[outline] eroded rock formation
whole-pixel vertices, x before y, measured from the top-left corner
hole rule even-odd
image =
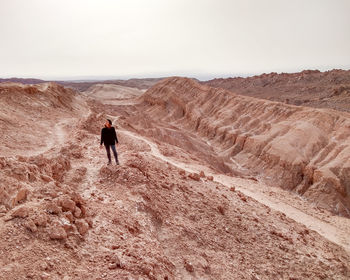
[[[349,215],[350,203],[349,195],[350,191],[350,114],[327,109],[318,109],[296,106],[238,95],[226,90],[209,87],[186,78],[169,78],[148,90],[142,98],[150,114],[156,115],[168,122],[180,125],[196,132],[216,147],[218,156],[225,158],[227,164],[231,165],[232,160],[237,162],[252,174],[271,184],[287,189],[294,190],[320,205],[327,208],[340,215]]]

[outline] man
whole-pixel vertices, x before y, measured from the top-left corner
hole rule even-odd
[[[108,165],[112,164],[111,163],[111,159],[110,148],[112,149],[117,166],[118,164],[119,166],[118,156],[115,145],[117,143],[118,145],[118,140],[115,129],[112,125],[112,121],[109,119],[106,120],[105,126],[101,131],[101,135],[100,148],[102,148],[102,144],[104,144],[106,149],[108,160]]]

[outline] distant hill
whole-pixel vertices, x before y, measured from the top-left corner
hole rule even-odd
[[[337,110],[350,112],[350,70],[334,70],[323,72],[316,70],[306,70],[296,73],[283,73],[279,74],[275,73],[264,74],[245,78],[240,77],[230,78],[220,78],[207,81],[202,83],[213,87],[226,89],[239,94],[254,97],[296,105],[300,105],[318,108],[329,108]]]
[[[0,77],[0,82],[10,82],[26,84],[38,84],[46,82],[55,82],[64,86],[72,88],[82,92],[87,90],[90,87],[97,84],[111,84],[118,85],[126,87],[136,88],[142,90],[150,88],[158,82],[164,78],[134,78],[126,80],[102,80],[80,81],[57,81],[45,80],[30,78],[7,78],[1,79]]]
[[[151,87],[164,78],[146,78],[142,79],[132,78],[134,79],[122,80],[116,80],[94,81],[86,81],[82,82],[70,81],[55,81],[58,83],[62,85],[76,89],[80,91],[85,91],[90,87],[97,84],[111,84],[140,89],[140,90],[147,89]]]
[[[12,78],[0,78],[0,83],[3,82],[11,82],[15,83],[30,84],[38,84],[46,82],[46,81],[38,79],[30,78],[18,78],[14,77]]]

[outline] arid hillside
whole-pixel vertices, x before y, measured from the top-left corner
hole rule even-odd
[[[1,156],[14,155],[20,154],[24,155],[28,152],[32,153],[35,149],[39,153],[56,144],[61,140],[59,136],[55,135],[55,132],[60,131],[63,125],[80,114],[83,102],[80,97],[75,91],[63,87],[54,83],[44,83],[36,85],[27,85],[12,83],[0,83],[0,102],[1,106],[0,117],[0,127],[1,131],[0,140],[2,144],[0,148],[0,152]]]
[[[211,88],[184,78],[171,78],[156,85],[140,96],[143,91],[107,85],[98,85],[89,92],[81,94],[55,84],[29,86],[18,84],[0,85],[1,127],[0,180],[0,279],[51,279],[55,280],[84,279],[149,279],[153,280],[192,279],[350,279],[350,220],[332,213],[316,204],[334,199],[336,203],[347,201],[347,196],[340,193],[344,178],[348,178],[348,159],[344,158],[348,152],[348,133],[340,127],[348,125],[348,114],[325,110],[315,110],[239,96],[227,91]],[[111,119],[117,131],[119,142],[117,146],[120,165],[107,165],[105,148],[100,149],[100,132],[107,118]],[[310,197],[309,201],[291,191],[272,186],[274,182],[269,176],[274,176],[277,185],[284,181],[290,189],[296,184],[306,186],[304,195]],[[314,181],[308,184],[307,178],[300,180],[304,159],[313,162],[304,168],[316,168],[311,174]],[[315,145],[320,145],[319,162],[314,155]],[[328,192],[316,197],[322,187]],[[298,130],[289,124],[293,121],[298,124]],[[333,120],[332,130],[327,124]],[[310,136],[310,144],[305,140]]]
[[[170,78],[158,84],[146,92],[142,97],[144,104],[149,115],[156,116],[164,121],[173,125],[195,133],[208,142],[213,151],[203,148],[204,157],[209,158],[217,154],[216,159],[222,161],[227,168],[221,170],[228,173],[250,175],[271,185],[279,186],[284,189],[293,190],[319,205],[341,215],[350,216],[350,114],[326,109],[317,109],[295,106],[238,95],[226,90],[213,88],[199,84],[193,80],[182,78]],[[212,160],[212,167],[218,165]]]
[[[290,104],[306,106],[318,108],[329,108],[342,111],[350,112],[350,70],[334,70],[325,72],[321,72],[317,70],[307,70],[297,73],[283,73],[281,74],[273,73],[244,78],[236,77],[238,78],[215,79],[208,81],[202,83],[214,87],[226,89],[242,95],[256,97]]]

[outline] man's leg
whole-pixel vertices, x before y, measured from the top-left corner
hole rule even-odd
[[[115,145],[111,145],[112,150],[115,158],[116,164],[119,164],[118,157],[118,156]]]
[[[111,162],[110,146],[111,145],[105,145],[106,150],[108,159],[108,164],[112,163]]]

